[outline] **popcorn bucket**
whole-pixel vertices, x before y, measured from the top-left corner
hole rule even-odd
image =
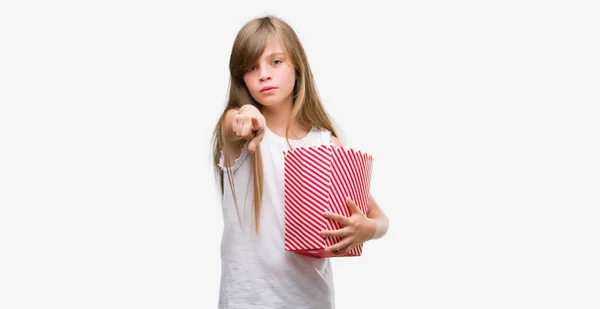
[[[321,230],[336,230],[344,227],[336,221],[324,217],[324,212],[328,211],[349,217],[351,212],[345,201],[346,197],[350,197],[364,214],[367,215],[373,157],[364,152],[350,148],[333,145],[321,145],[316,146],[294,148],[284,152],[284,190],[285,212],[285,250],[307,255],[324,258],[335,256],[330,252],[325,252],[324,248],[332,245],[340,241],[341,237],[325,237],[320,234]],[[362,252],[362,243],[348,252],[345,256],[360,256]]]

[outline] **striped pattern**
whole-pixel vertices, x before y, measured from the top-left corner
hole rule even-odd
[[[326,238],[320,234],[320,230],[335,230],[343,227],[337,221],[328,219],[323,216],[324,211],[329,211],[349,217],[350,213],[344,197],[349,196],[357,205],[363,213],[367,214],[372,164],[372,156],[366,153],[349,148],[332,145],[319,145],[321,146],[300,147],[284,152],[284,189],[285,211],[285,250],[320,257],[333,257],[331,253],[326,253],[323,249],[340,241],[338,237]],[[362,244],[351,250],[346,256],[360,256],[362,252]]]

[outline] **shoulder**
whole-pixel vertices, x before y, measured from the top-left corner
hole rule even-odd
[[[246,140],[240,140],[236,146],[230,148],[225,146],[220,152],[220,156],[218,164],[222,171],[227,171],[227,168],[230,167],[232,172],[236,171],[245,161],[246,157],[249,157],[248,146],[249,142]]]
[[[340,140],[335,136],[331,135],[331,143],[337,146],[343,146]]]
[[[320,127],[313,127],[312,131],[316,132],[319,139],[319,143],[328,144],[332,144],[338,146],[343,146],[343,145],[339,138],[338,138],[331,133],[328,129]]]

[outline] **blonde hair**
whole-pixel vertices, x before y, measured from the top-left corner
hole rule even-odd
[[[224,192],[224,174],[219,165],[220,156],[223,149],[225,162],[229,162],[228,155],[224,149],[224,141],[222,129],[222,124],[228,111],[232,109],[237,109],[246,104],[252,104],[261,112],[263,107],[251,96],[243,79],[245,71],[256,63],[269,40],[278,40],[284,48],[286,53],[295,69],[296,79],[293,91],[293,108],[289,120],[293,119],[297,124],[328,129],[332,135],[337,137],[336,131],[320,100],[311,69],[307,60],[306,54],[295,32],[288,23],[271,15],[262,17],[253,19],[246,23],[239,31],[235,39],[231,52],[229,65],[230,75],[230,82],[228,100],[223,112],[217,123],[213,133],[213,162],[216,176],[221,194]],[[255,227],[258,234],[263,185],[261,147],[257,147],[252,156],[252,163],[254,186],[253,190],[254,194],[253,203]],[[238,209],[231,168],[225,164],[228,177],[235,203],[236,212]],[[286,140],[288,139],[291,120],[286,127]],[[245,141],[243,140],[237,145],[240,149]]]

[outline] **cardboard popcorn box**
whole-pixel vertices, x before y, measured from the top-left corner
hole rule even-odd
[[[325,237],[320,234],[320,230],[335,230],[344,227],[336,221],[328,219],[323,216],[326,210],[349,217],[350,211],[345,201],[347,195],[354,201],[362,212],[366,215],[368,208],[368,203],[373,157],[367,153],[347,147],[339,147],[335,145],[321,145],[317,146],[295,148],[284,152],[284,189],[285,211],[285,250],[318,257],[333,257],[333,254],[325,252],[324,248],[334,244],[342,239],[338,237]],[[346,256],[360,256],[362,252],[362,244],[352,249]]]

